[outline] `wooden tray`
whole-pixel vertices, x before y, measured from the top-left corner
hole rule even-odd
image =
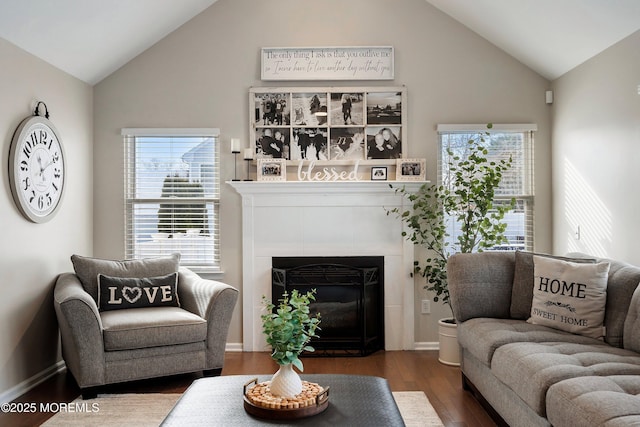
[[[327,409],[328,405],[329,387],[323,387],[323,391],[319,393],[316,397],[315,405],[306,406],[304,407],[291,409],[287,408],[280,409],[263,407],[255,404],[247,398],[247,388],[252,384],[258,385],[257,377],[245,384],[243,388],[243,392],[244,408],[246,412],[258,418],[279,420],[286,419],[295,419],[304,418],[316,415]]]

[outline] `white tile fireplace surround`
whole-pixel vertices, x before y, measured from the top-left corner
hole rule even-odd
[[[389,182],[362,181],[352,182],[252,182],[228,182],[242,197],[243,285],[243,351],[265,351],[267,347],[261,328],[262,294],[271,298],[271,280],[272,256],[384,256],[384,273],[385,350],[408,350],[414,348],[414,281],[410,275],[414,260],[414,247],[402,237],[403,223],[393,215],[387,215],[385,209],[408,206],[406,200],[389,187]],[[422,183],[397,183],[415,191]]]

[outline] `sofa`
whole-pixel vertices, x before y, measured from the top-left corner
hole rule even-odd
[[[447,267],[450,296],[455,317],[458,324],[458,339],[461,351],[461,368],[463,387],[472,392],[500,425],[519,426],[567,426],[576,427],[640,425],[640,289],[640,268],[615,260],[594,258],[584,254],[568,254],[568,258],[544,256],[525,252],[485,252],[469,254],[456,254],[449,258]],[[537,323],[533,314],[543,313],[547,317],[559,317],[551,314],[552,309],[566,310],[575,308],[548,298],[543,309],[539,309],[537,298],[544,292],[548,292],[550,282],[538,270],[544,267],[547,257],[557,264],[583,270],[582,264],[600,265],[600,282],[604,281],[604,302],[598,313],[603,325],[596,337]],[[583,299],[582,281],[560,280],[552,290]],[[566,323],[589,323],[572,320]],[[574,313],[569,319],[580,317]]]
[[[81,389],[83,398],[93,398],[103,385],[164,376],[202,371],[207,375],[219,375],[223,367],[227,333],[239,292],[230,285],[202,278],[192,271],[179,265],[179,253],[170,256],[138,260],[115,261],[91,258],[74,255],[72,261],[75,271],[61,274],[57,279],[54,289],[54,305],[60,330],[63,358],[67,368]]]

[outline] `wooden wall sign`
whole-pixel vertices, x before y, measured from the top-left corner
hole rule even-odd
[[[261,63],[261,80],[278,80],[394,80],[394,48],[387,46],[373,46],[371,47],[319,47],[297,48],[262,48]]]

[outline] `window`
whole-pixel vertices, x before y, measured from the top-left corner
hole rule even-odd
[[[219,271],[218,221],[219,203],[219,192],[218,129],[122,129],[125,152],[125,252],[127,259],[133,259],[162,256],[177,252],[181,253],[181,264],[199,271]]]
[[[493,204],[508,203],[512,198],[516,198],[516,208],[505,215],[504,220],[507,224],[505,235],[509,242],[495,247],[492,250],[533,250],[533,216],[534,194],[533,157],[533,132],[537,129],[536,125],[494,125],[485,141],[488,152],[487,156],[489,160],[497,160],[501,158],[512,158],[512,166],[503,176]],[[457,156],[464,158],[468,140],[477,137],[479,133],[488,131],[485,125],[438,125],[439,143],[438,176],[438,183],[447,185],[447,177],[448,151],[450,150]],[[460,227],[450,220],[449,227],[449,240],[453,246],[456,242]]]

